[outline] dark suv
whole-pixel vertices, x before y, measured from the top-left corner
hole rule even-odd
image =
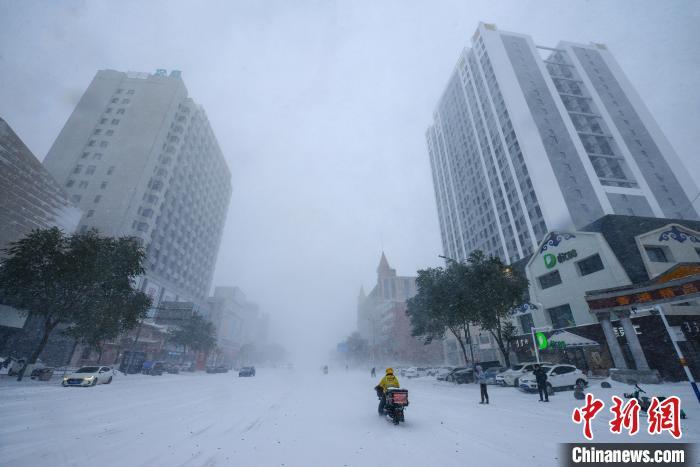
[[[255,376],[256,372],[254,367],[242,367],[239,371],[239,377],[248,377]]]

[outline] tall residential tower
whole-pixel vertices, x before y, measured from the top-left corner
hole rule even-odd
[[[462,260],[475,248],[512,262],[532,253],[543,236],[551,229],[580,228],[607,214],[697,219],[699,215],[690,201],[698,191],[678,157],[606,46],[599,44],[587,45],[563,42],[552,48],[535,45],[529,36],[497,30],[494,25],[481,23],[472,38],[472,47],[464,50],[434,113],[434,123],[426,133],[445,255]]]
[[[147,250],[146,274],[140,285],[156,302],[179,300],[204,301],[209,291],[231,193],[231,175],[203,108],[191,99],[178,71],[159,70],[154,74],[102,70],[97,73],[45,158],[44,165],[70,195],[72,201],[85,212],[79,228],[83,230],[94,227],[102,233],[115,236],[128,235],[140,238]]]

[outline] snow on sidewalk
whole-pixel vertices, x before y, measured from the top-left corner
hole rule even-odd
[[[478,385],[454,385],[427,378],[400,381],[409,391],[411,404],[406,411],[406,423],[396,427],[376,414],[375,380],[360,372],[308,373],[260,368],[256,377],[239,379],[235,373],[165,375],[158,377],[135,375],[117,377],[112,384],[86,388],[61,388],[57,383],[0,384],[0,465],[23,466],[141,465],[146,466],[202,466],[225,465],[248,466],[414,466],[513,465],[536,466],[557,465],[558,442],[582,442],[581,427],[570,421],[572,409],[583,404],[568,392],[557,393],[548,404],[537,402],[537,395],[525,394],[512,388],[489,387],[491,405],[479,405]],[[650,393],[682,396],[689,419],[683,421],[684,441],[700,441],[700,407],[686,383],[648,387]],[[652,441],[645,432],[632,438],[608,433],[610,396],[630,389],[614,383],[613,389],[601,389],[597,383],[589,390],[606,401],[606,409],[593,422],[595,441]],[[674,441],[666,434],[653,441]]]

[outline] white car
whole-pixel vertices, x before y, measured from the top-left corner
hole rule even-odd
[[[94,386],[98,384],[111,384],[114,374],[113,370],[109,367],[103,366],[87,366],[80,368],[75,372],[64,377],[61,385],[65,387],[72,386]]]
[[[414,367],[412,367],[407,369],[403,372],[403,376],[407,378],[411,378],[418,377],[419,375],[418,369]]]
[[[577,387],[586,387],[588,383],[587,377],[583,372],[572,365],[564,364],[557,364],[553,365],[542,365],[547,375],[547,381],[546,383],[549,394],[553,394],[555,390],[567,389]],[[536,376],[532,373],[521,376],[519,386],[521,390],[528,391],[536,391],[537,387]]]
[[[534,366],[538,362],[531,362],[529,363],[523,363],[514,365],[509,369],[497,375],[496,380],[497,384],[504,386],[510,386],[519,387],[519,380],[522,376],[534,371]],[[551,363],[545,362],[541,362],[540,365],[544,365],[551,366]]]

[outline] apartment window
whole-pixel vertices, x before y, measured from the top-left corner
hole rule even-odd
[[[126,99],[122,99],[122,104],[128,104],[130,103],[130,99],[124,98]]]
[[[94,134],[97,135],[101,134],[101,131],[103,131],[99,128],[98,128],[94,130]]]
[[[107,171],[107,175],[111,175],[114,171],[115,167],[114,166],[110,166]]]
[[[522,329],[523,333],[529,333],[534,326],[534,323],[531,312],[520,316],[519,317],[520,324]]]
[[[81,156],[82,159],[84,159],[88,157],[90,153],[88,152],[83,152]]]
[[[102,189],[106,189],[107,185],[107,182],[105,181],[104,180],[101,184],[100,188]]]
[[[91,140],[88,142],[88,146],[94,146],[96,142],[95,140]]]
[[[121,108],[117,110],[116,114],[121,115],[125,113],[125,109],[123,108]]]
[[[73,196],[72,194],[71,201],[74,203],[79,203],[81,200],[81,195],[74,194]]]
[[[66,184],[66,187],[71,187],[75,184],[75,180],[68,180]]]
[[[89,210],[86,215],[87,218],[89,218],[93,216],[94,214],[94,210]]]
[[[133,95],[135,92],[135,90],[133,89],[129,89],[127,92],[128,95]]]
[[[99,203],[101,199],[101,195],[96,195],[94,199],[94,203]]]
[[[118,103],[119,101],[119,99],[118,98],[115,98],[111,99],[111,102],[114,103]]]
[[[100,120],[100,124],[106,124],[108,120],[107,118],[101,118]]]
[[[100,153],[95,153],[93,156],[93,160],[100,160],[102,159],[102,155],[104,154]]]
[[[82,171],[83,166],[81,165],[76,165],[76,166],[73,171],[74,174],[80,174]]]
[[[105,112],[106,113],[111,113],[113,109],[110,107],[108,107]]]
[[[560,306],[552,308],[547,309],[554,329],[559,329],[567,327],[575,326],[575,322],[573,318],[572,312],[569,304],[565,304]]]
[[[651,262],[669,262],[668,256],[666,251],[664,247],[656,246],[644,246],[644,248],[648,257]]]
[[[96,170],[96,166],[95,165],[92,165],[88,166],[85,173],[88,175],[90,175],[94,174],[95,170]]]
[[[585,276],[604,269],[602,261],[598,253],[575,263],[581,276]]]
[[[112,119],[111,124],[114,125],[118,125],[120,121],[119,119]]]
[[[543,290],[557,285],[562,283],[562,282],[558,269],[547,274],[538,277],[538,279],[540,286]]]
[[[106,136],[112,136],[114,134],[114,130],[110,129],[105,132]]]
[[[108,146],[108,142],[106,141],[101,141],[100,143],[100,147],[103,148],[107,147]]]
[[[78,186],[80,189],[84,189],[87,188],[88,184],[88,182],[86,181],[80,181]]]

